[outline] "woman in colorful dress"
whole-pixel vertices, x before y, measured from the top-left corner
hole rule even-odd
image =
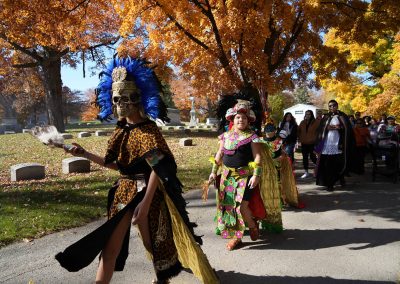
[[[234,106],[228,109],[225,116],[230,125],[230,129],[219,136],[219,148],[215,158],[213,168],[209,178],[209,182],[216,180],[218,168],[221,168],[221,177],[217,187],[217,194],[216,233],[226,239],[230,239],[226,246],[228,250],[232,250],[241,243],[247,225],[250,232],[250,238],[254,241],[259,238],[259,227],[258,220],[262,220],[268,217],[281,227],[281,214],[279,204],[279,189],[277,185],[275,172],[270,155],[268,157],[263,145],[258,136],[249,126],[256,123],[256,116],[248,100],[237,99]],[[260,184],[261,178],[265,178],[264,183]]]
[[[99,156],[84,149],[77,143],[69,152],[76,156],[82,156],[96,163],[119,171],[121,175],[109,192],[108,201],[108,221],[97,229],[55,256],[61,265],[69,271],[77,271],[89,265],[100,252],[100,260],[96,277],[96,283],[109,283],[114,272],[123,270],[128,253],[129,239],[131,223],[137,225],[145,248],[151,256],[156,276],[152,283],[168,283],[170,278],[177,275],[184,268],[190,268],[199,279],[206,283],[218,283],[218,279],[199,246],[202,242],[201,238],[193,233],[195,224],[190,222],[185,208],[186,204],[182,196],[182,186],[176,175],[176,165],[173,155],[153,120],[158,118],[167,121],[166,108],[160,97],[159,83],[152,69],[148,68],[144,61],[127,58],[115,58],[101,74],[101,81],[97,90],[97,102],[100,107],[99,119],[105,120],[113,113],[120,119],[109,141],[105,157]]]
[[[292,167],[291,160],[285,152],[283,148],[283,142],[287,135],[285,130],[281,130],[277,135],[276,131],[276,127],[272,124],[269,123],[264,126],[264,139],[268,145],[277,173],[277,180],[279,185],[281,196],[281,200],[284,207],[289,205],[296,208],[305,208],[304,203],[299,201],[298,190],[296,185],[295,178]]]

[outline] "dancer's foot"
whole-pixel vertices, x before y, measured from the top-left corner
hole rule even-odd
[[[226,246],[227,250],[231,251],[233,250],[241,243],[241,239],[233,239],[229,241]]]
[[[250,236],[250,237],[252,241],[256,241],[259,237],[259,230],[258,223],[256,223],[256,227],[252,228],[249,228]]]
[[[327,186],[327,191],[329,192],[333,192],[334,191],[334,187],[333,186],[329,186],[328,188]]]
[[[340,184],[343,188],[346,184],[346,182],[344,177],[343,176],[340,180]]]

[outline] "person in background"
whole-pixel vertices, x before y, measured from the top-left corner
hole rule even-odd
[[[355,123],[355,119],[354,115],[350,115],[348,116],[351,126],[354,127]]]
[[[370,133],[368,129],[365,125],[363,119],[360,118],[356,120],[355,126],[353,129],[355,140],[356,141],[354,166],[354,171],[359,174],[364,174],[365,169],[364,168],[365,154],[366,156],[367,151],[368,143],[370,140]]]
[[[366,127],[369,127],[371,119],[371,116],[364,116],[363,119],[364,123]]]
[[[387,117],[387,126],[386,131],[388,135],[393,135],[395,133],[396,129],[396,128],[398,125],[395,121],[395,117],[391,115]]]
[[[322,120],[323,116],[323,114],[322,110],[317,110],[316,113],[316,120]]]
[[[297,134],[299,142],[301,143],[301,148],[303,160],[303,165],[305,172],[301,177],[302,179],[312,176],[309,172],[309,156],[314,164],[316,164],[317,158],[314,152],[314,148],[317,135],[317,130],[321,121],[322,120],[316,120],[312,111],[310,110],[306,110],[304,119],[299,125]]]
[[[297,140],[297,130],[298,126],[295,119],[291,113],[287,112],[284,116],[282,120],[279,125],[278,133],[282,130],[286,131],[287,135],[286,139],[284,141],[284,150],[290,158],[292,163],[294,163],[294,153],[295,147]]]
[[[384,112],[382,115],[381,113],[379,124],[383,124],[387,125],[387,116]]]
[[[355,120],[356,122],[356,120],[361,118],[361,114],[358,110],[357,112],[355,112],[354,116]]]
[[[370,121],[370,123],[368,127],[370,134],[371,143],[376,143],[376,141],[378,134],[378,123],[377,121],[373,116]]]
[[[349,119],[346,114],[338,110],[338,103],[334,100],[330,100],[328,104],[329,112],[324,117],[319,127],[315,150],[318,155],[318,158],[316,172],[316,185],[326,186],[328,191],[333,191],[335,183],[340,180],[341,185],[344,186],[345,182],[344,176],[351,168],[351,154],[354,153],[354,147],[355,145],[354,136]]]

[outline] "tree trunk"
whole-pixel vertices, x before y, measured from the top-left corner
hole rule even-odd
[[[49,53],[49,57],[44,59],[42,66],[43,77],[44,87],[45,85],[46,99],[47,111],[49,119],[49,124],[54,125],[57,129],[61,133],[65,131],[65,126],[63,117],[62,98],[62,91],[61,68],[61,58],[55,54],[53,55],[51,51]]]

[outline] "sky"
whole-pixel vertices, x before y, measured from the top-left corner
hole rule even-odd
[[[90,88],[95,88],[99,82],[98,75],[90,76],[90,71],[89,73],[87,66],[86,69],[86,74],[85,78],[83,78],[83,74],[82,65],[78,65],[77,69],[73,69],[69,67],[63,66],[61,72],[61,77],[63,84],[64,85],[68,87],[72,90],[79,90],[83,92]],[[98,73],[101,71],[100,69]]]

